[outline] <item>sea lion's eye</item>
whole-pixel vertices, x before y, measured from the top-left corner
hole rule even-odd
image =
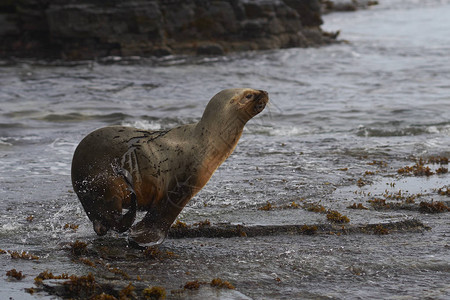
[[[253,94],[247,94],[246,97],[247,99],[251,99],[253,96]]]

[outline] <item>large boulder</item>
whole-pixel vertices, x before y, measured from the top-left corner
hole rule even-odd
[[[333,39],[323,33],[319,26],[322,25],[320,0],[314,0],[162,0],[102,1],[74,0],[0,0],[0,56],[39,57],[74,59],[91,59],[97,57],[116,55],[123,56],[140,56],[178,54],[218,55],[232,51],[314,46],[330,43]]]

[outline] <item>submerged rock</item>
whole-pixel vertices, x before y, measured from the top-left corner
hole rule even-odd
[[[152,0],[117,1],[59,0],[25,0],[17,2],[4,0],[0,4],[0,57],[30,57],[63,58],[72,60],[111,56],[139,56],[181,54],[221,55],[231,51],[315,46],[329,43],[334,40],[333,35],[322,33],[321,5],[319,0],[303,0],[299,1],[285,0],[247,1],[242,0],[228,1],[222,0],[214,1],[176,0],[172,1]]]
[[[326,224],[306,225],[255,225],[251,226],[235,225],[217,225],[205,227],[181,227],[171,228],[169,235],[170,238],[196,238],[200,237],[215,238],[226,238],[243,236],[248,237],[277,235],[284,234],[302,234],[306,235],[317,234],[372,234],[375,230],[381,226],[391,232],[420,232],[431,229],[420,221],[415,219],[409,219],[395,222],[357,225]]]

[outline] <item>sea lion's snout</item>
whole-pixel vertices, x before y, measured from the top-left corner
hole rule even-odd
[[[255,115],[260,113],[265,107],[269,100],[268,94],[267,92],[263,90],[258,90],[259,94],[254,98],[254,102],[255,102],[253,110]]]

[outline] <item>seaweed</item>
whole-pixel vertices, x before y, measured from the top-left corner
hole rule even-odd
[[[95,278],[93,274],[89,272],[88,275],[82,276],[71,275],[68,281],[65,281],[63,284],[68,291],[69,291],[72,296],[78,296],[82,298],[85,297],[93,296],[100,287],[96,282]]]
[[[231,289],[235,289],[235,288],[231,283],[227,281],[223,281],[223,280],[219,278],[216,278],[212,280],[210,284],[212,287],[223,288]]]
[[[450,188],[448,187],[441,187],[443,188],[439,188],[437,192],[439,193],[437,194],[444,196],[449,196],[450,198]],[[0,252],[1,254],[1,250]]]
[[[353,203],[353,204],[347,207],[347,208],[351,209],[355,209],[368,210],[368,208],[364,206],[360,203],[356,204],[357,203]]]
[[[374,161],[367,163],[369,165],[375,165],[379,167],[387,167],[387,163],[383,161],[372,160]]]
[[[165,299],[166,297],[166,291],[163,287],[156,286],[149,288],[145,288],[142,292],[143,297],[146,299],[154,300]]]
[[[247,234],[244,229],[246,228],[242,225],[239,225],[239,223],[236,227],[236,231],[239,235],[239,236],[243,237],[247,237]]]
[[[80,258],[77,260],[84,264],[90,266],[94,268],[96,267],[96,264],[90,260],[86,258]]]
[[[389,230],[382,225],[380,224],[378,225],[376,225],[374,229],[374,234],[380,235],[384,235],[389,234]]]
[[[387,200],[379,198],[375,198],[371,200],[368,200],[368,204],[369,203],[375,208],[388,208],[391,206],[385,201]]]
[[[419,207],[419,211],[422,213],[441,213],[446,212],[450,210],[450,208],[443,203],[442,201],[437,201],[439,202],[430,202],[432,203],[426,202],[421,202]]]
[[[412,166],[408,166],[401,168],[398,169],[396,173],[406,175],[412,174],[415,176],[430,176],[434,174],[428,166],[425,166],[425,162],[421,157],[416,163],[416,164]]]
[[[316,233],[318,229],[318,227],[314,225],[310,226],[309,226],[305,224],[306,225],[303,225],[300,229],[300,231],[304,234],[308,235],[312,235]]]
[[[448,169],[443,167],[439,167],[441,168],[436,169],[436,174],[444,174],[448,173]]]
[[[360,177],[357,181],[357,183],[356,183],[358,187],[362,187],[368,184],[369,183],[365,181],[361,178]]]
[[[10,270],[6,272],[6,276],[11,277],[12,277],[18,280],[21,280],[26,276],[22,274],[22,271],[18,271],[15,269],[11,269],[13,270]]]
[[[144,251],[144,256],[150,259],[159,259],[161,260],[170,258],[174,258],[178,257],[174,252],[166,250],[167,251],[161,251],[158,247],[154,246],[149,246],[151,247],[147,247]]]
[[[112,295],[107,294],[103,293],[96,295],[91,297],[89,300],[117,300],[117,298]]]
[[[131,284],[133,283],[129,283],[128,285],[119,292],[119,299],[135,299],[135,292],[134,294],[135,287]]]
[[[433,164],[447,164],[449,163],[449,159],[448,157],[440,156],[432,156],[428,158],[428,163]]]
[[[193,290],[198,290],[200,288],[200,284],[202,284],[197,280],[188,282],[184,285],[184,289]]]
[[[33,260],[39,260],[39,257],[29,253],[25,251],[23,251],[20,253],[16,251],[12,251],[8,250],[9,255],[10,253],[11,258],[16,259]]]
[[[87,251],[87,244],[78,240],[75,241],[75,242],[68,244],[70,245],[72,254],[77,255],[81,255],[86,253]]]
[[[324,213],[327,211],[325,207],[319,204],[313,203],[307,203],[309,204],[305,204],[306,210],[311,212]]]
[[[43,280],[52,279],[69,279],[69,277],[67,273],[64,273],[60,275],[56,276],[52,273],[47,270],[44,271],[39,274],[39,275],[34,278],[35,284],[41,284]]]
[[[294,201],[290,202],[292,203],[283,206],[280,208],[287,209],[297,209],[301,207],[299,204]]]
[[[76,231],[78,229],[79,225],[66,223],[63,228],[66,229],[70,229],[74,231]]]
[[[350,221],[348,217],[344,215],[342,215],[338,212],[333,210],[327,213],[327,220],[328,220],[335,223],[349,223]]]
[[[268,211],[273,209],[275,207],[268,201],[267,200],[267,204],[257,209],[259,210]]]
[[[126,272],[116,267],[110,267],[106,266],[106,268],[107,268],[109,272],[120,275],[125,279],[129,279],[130,277]]]
[[[190,226],[186,224],[186,223],[179,220],[175,220],[177,221],[173,224],[172,224],[171,228],[176,228],[174,229],[181,228],[189,228]]]

